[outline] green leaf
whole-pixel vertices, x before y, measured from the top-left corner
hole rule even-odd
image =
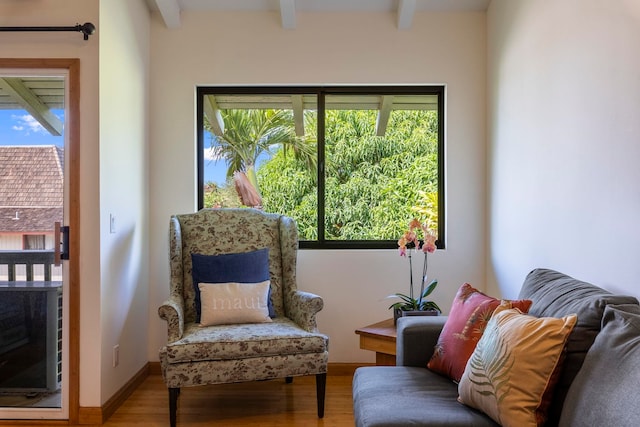
[[[433,301],[422,301],[422,303],[420,309],[423,310],[436,310],[440,312],[442,312],[442,311],[438,305]]]
[[[433,280],[425,289],[422,295],[423,298],[429,295],[434,291],[438,284],[437,278],[436,280]]]

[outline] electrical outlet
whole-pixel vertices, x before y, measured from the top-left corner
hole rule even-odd
[[[116,232],[115,217],[113,214],[110,214],[110,233],[113,234]]]
[[[118,366],[119,364],[119,344],[118,344],[113,347],[113,366],[114,368]]]

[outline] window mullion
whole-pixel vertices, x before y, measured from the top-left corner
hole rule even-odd
[[[317,160],[318,164],[317,173],[317,195],[318,213],[317,211],[318,242],[324,243],[325,239],[325,158],[325,91],[320,90],[317,95],[317,105],[318,109],[317,118]]]

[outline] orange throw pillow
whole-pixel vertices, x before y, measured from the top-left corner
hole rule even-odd
[[[440,335],[432,357],[427,366],[431,370],[442,374],[459,383],[465,368],[466,364],[482,335],[486,326],[494,311],[500,305],[501,300],[486,295],[473,287],[466,282],[459,289],[455,297],[447,320]],[[527,313],[532,303],[532,300],[515,300],[510,302],[512,308],[518,308],[522,313]]]

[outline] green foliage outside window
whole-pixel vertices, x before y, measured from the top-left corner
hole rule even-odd
[[[397,240],[413,217],[430,222],[433,229],[437,231],[438,217],[438,123],[436,111],[414,110],[392,110],[385,136],[376,136],[376,110],[327,110],[325,118],[325,239],[342,241],[357,240]],[[278,131],[276,139],[265,128],[264,123],[257,125],[261,134],[244,129],[245,134],[254,136],[249,154],[242,157],[233,154],[234,146],[242,142],[237,130],[228,128],[237,137],[219,140],[220,153],[227,161],[227,176],[232,177],[234,170],[252,171],[260,151],[271,155],[256,168],[256,185],[262,197],[262,209],[287,215],[297,220],[300,240],[318,241],[317,211],[318,213],[316,158],[309,159],[308,153],[317,152],[317,119],[315,111],[305,111],[305,137],[294,137],[292,114],[280,111],[268,110],[261,113],[273,121],[277,118]],[[228,207],[241,206],[231,178],[223,186],[207,182],[204,189],[204,207],[224,206]],[[222,110],[226,125],[232,125],[235,121],[251,127],[250,115],[256,116],[255,110]],[[266,143],[270,136],[275,144]],[[291,131],[282,130],[289,125]]]
[[[325,147],[326,165],[325,194],[325,239],[330,240],[395,240],[403,232],[409,220],[415,216],[437,218],[437,156],[438,148],[436,111],[393,111],[385,137],[375,136],[376,111],[327,110]],[[265,210],[287,214],[298,221],[301,240],[317,240],[317,204],[315,178],[306,172],[303,164],[280,151],[259,169],[258,174]]]

